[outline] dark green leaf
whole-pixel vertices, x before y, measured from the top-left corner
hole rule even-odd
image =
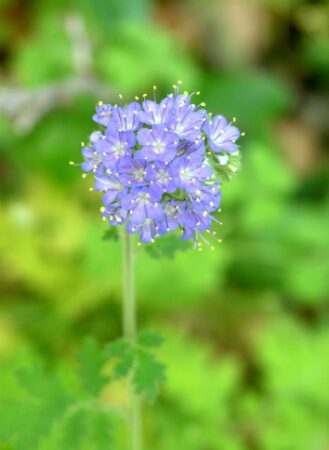
[[[117,357],[123,354],[129,347],[129,342],[124,339],[120,338],[108,344],[107,345],[104,351],[104,356],[109,359]]]
[[[163,342],[163,340],[164,340],[162,336],[156,332],[152,331],[143,331],[138,334],[138,344],[145,347],[156,347],[160,346]]]
[[[145,248],[149,255],[154,258],[158,259],[159,258],[163,258],[173,259],[177,251],[185,251],[191,248],[191,243],[186,240],[180,240],[178,236],[170,234],[171,235],[163,236],[156,240],[154,244],[146,245]]]
[[[114,358],[116,361],[112,372],[115,379],[119,379],[127,376],[131,374],[137,394],[143,394],[148,401],[153,401],[156,396],[159,383],[165,382],[165,366],[157,361],[152,353],[139,347],[151,348],[160,346],[164,339],[157,333],[150,331],[146,331],[139,334],[137,340],[138,347],[122,339],[120,339],[108,345],[104,353],[108,359]]]
[[[155,398],[157,394],[158,390],[159,384],[166,381],[165,370],[165,366],[161,363],[157,361],[153,355],[147,352],[143,351],[138,351],[137,362],[133,375],[133,381],[135,389],[137,394],[143,394],[146,399],[152,402]]]
[[[125,351],[125,352],[119,359],[114,369],[114,372],[115,378],[121,378],[127,376],[133,366],[135,358],[135,353],[134,349],[130,348]]]
[[[117,359],[114,367],[113,372],[115,379],[118,379],[127,376],[133,365],[135,356],[134,350],[129,342],[123,339],[117,339],[117,340],[107,345],[104,354],[108,359]]]
[[[107,230],[105,231],[103,235],[102,240],[109,241],[117,241],[119,238],[119,234],[117,228],[113,226],[112,226]]]

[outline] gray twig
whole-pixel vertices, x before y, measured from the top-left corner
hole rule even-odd
[[[99,99],[107,101],[113,99],[113,93],[111,89],[96,78],[93,73],[92,60],[92,51],[91,44],[86,29],[83,17],[73,12],[65,17],[65,27],[71,42],[72,54],[73,61],[76,73],[74,77],[32,90],[10,87],[0,87],[0,113],[4,114],[12,121],[14,126],[18,132],[25,133],[29,132],[41,118],[52,110],[59,106],[64,106],[70,104],[75,97],[81,94],[88,93]]]
[[[33,90],[27,90],[16,88],[0,88],[0,112],[3,112],[13,123],[18,132],[28,133],[38,121],[51,110],[59,106],[64,106],[70,103],[75,96],[84,93],[90,93],[98,99],[109,99],[113,97],[113,92],[104,84],[92,78],[78,77],[77,77]]]

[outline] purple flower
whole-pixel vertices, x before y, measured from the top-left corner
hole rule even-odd
[[[180,138],[190,140],[200,140],[202,136],[201,130],[205,121],[207,117],[207,112],[203,109],[197,110],[195,105],[190,104],[190,97],[185,97],[178,101],[176,99],[176,106],[169,122],[168,121],[169,128],[177,134]]]
[[[240,135],[240,131],[222,116],[216,116],[210,120],[207,111],[192,103],[192,95],[180,94],[177,87],[174,92],[157,103],[156,99],[129,103],[126,107],[99,103],[93,120],[103,127],[103,131],[94,131],[89,138],[89,144],[82,148],[84,161],[81,165],[85,172],[95,174],[94,188],[102,194],[102,217],[113,226],[124,225],[127,233],[138,234],[141,242],[146,243],[152,242],[158,237],[167,233],[179,231],[182,239],[194,239],[196,246],[200,247],[200,239],[207,243],[205,232],[214,237],[210,229],[213,222],[218,221],[215,215],[221,203],[221,185],[218,179],[221,172],[225,170],[230,153],[238,152],[236,141]]]
[[[178,145],[177,152],[177,156],[193,156],[193,157],[197,155],[202,158],[205,158],[205,145],[203,139],[199,140],[191,141],[183,141]]]
[[[82,150],[82,154],[85,160],[82,164],[82,170],[88,173],[92,171],[98,176],[102,174],[104,170],[102,156],[94,147],[83,147]]]
[[[129,194],[125,196],[122,202],[123,207],[129,211],[129,218],[130,224],[135,225],[137,230],[139,226],[150,225],[154,223],[161,218],[162,214],[162,206],[159,202],[160,198],[151,193],[148,188],[142,188],[133,188]]]
[[[104,126],[108,126],[107,125],[112,116],[112,111],[113,107],[112,106],[108,104],[103,104],[102,102],[98,102],[100,103],[96,106],[96,113],[97,114],[93,115],[93,120],[97,123]]]
[[[106,176],[96,177],[94,186],[96,191],[106,192],[103,196],[103,204],[108,205],[124,195],[125,191],[123,184],[115,177],[110,175],[104,175]]]
[[[140,124],[139,113],[141,109],[140,104],[136,102],[132,102],[125,107],[120,107],[116,106],[112,108],[112,118],[114,122],[115,122],[117,126],[119,131],[130,131],[128,130],[134,131],[138,129]]]
[[[171,110],[173,103],[172,98],[167,97],[158,104],[154,101],[147,100],[143,101],[142,106],[143,110],[139,112],[139,117],[140,121],[146,124],[150,125],[163,124],[167,123],[168,119],[170,118]]]
[[[126,210],[122,208],[122,205],[120,200],[116,200],[101,209],[102,213],[104,219],[108,220],[111,225],[122,225],[126,222],[127,216],[128,214]]]
[[[132,149],[136,142],[136,138],[133,132],[129,131],[118,131],[115,127],[108,125],[105,136],[103,134],[100,139],[99,139],[94,142],[94,146],[98,154],[102,155],[102,160],[105,168],[112,170],[118,161],[123,157],[132,155]]]
[[[94,132],[90,135],[89,139],[91,143],[92,144],[93,144],[99,140],[102,139],[104,139],[104,136],[102,132],[100,131],[96,131]]]
[[[145,217],[143,221],[141,223],[135,224],[131,222],[128,224],[126,228],[127,232],[132,234],[139,233],[140,241],[144,243],[147,243],[154,242],[154,239],[157,233],[157,228],[155,220],[151,218],[147,217]]]
[[[171,200],[163,203],[162,207],[163,211],[162,218],[160,222],[157,230],[159,235],[167,234],[167,232],[176,230],[180,224],[180,218],[181,212],[184,207],[185,203],[179,202],[175,200]]]
[[[181,223],[185,230],[185,234],[184,238],[189,238],[191,233],[205,231],[211,227],[212,220],[212,216],[210,214],[206,209],[198,208],[193,207],[193,205],[187,203],[180,217]]]
[[[105,136],[107,141],[110,145],[109,151],[113,153],[117,158],[131,154],[131,149],[135,146],[136,142],[136,137],[132,131],[120,131],[116,129],[117,128],[111,125],[110,123],[106,130]]]
[[[195,190],[200,184],[207,181],[211,178],[212,174],[212,170],[208,163],[201,158],[198,154],[190,156],[184,156],[176,158],[170,165],[173,175],[175,184],[179,188],[184,189],[188,192]]]
[[[147,185],[146,178],[146,174],[147,160],[136,157],[122,157],[118,164],[118,168],[119,178],[125,185],[130,187],[143,186]]]
[[[138,143],[143,147],[138,153],[139,156],[145,159],[149,159],[151,161],[157,160],[162,161],[166,163],[170,162],[175,156],[178,143],[178,138],[175,133],[169,131],[162,125],[155,125],[151,129],[143,128],[138,132],[137,137]]]
[[[162,194],[167,193],[171,193],[175,191],[177,187],[173,181],[172,173],[169,165],[166,164],[160,161],[156,161],[146,167],[146,180],[150,187],[150,191],[156,195],[161,197]]]
[[[212,120],[209,120],[205,123],[204,128],[206,135],[207,135],[210,147],[214,152],[226,151],[230,153],[234,153],[238,150],[238,146],[235,142],[240,136],[240,132],[238,128],[228,123],[224,117],[220,115],[216,115]]]
[[[215,211],[219,209],[221,197],[221,193],[219,189],[219,183],[215,182],[210,185],[202,185],[196,188],[195,190],[190,192],[190,197],[192,204],[194,204],[196,208],[205,210],[210,211]]]

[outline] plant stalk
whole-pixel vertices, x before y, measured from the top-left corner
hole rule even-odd
[[[123,329],[125,338],[129,340],[130,343],[134,344],[136,340],[137,325],[136,324],[136,302],[135,289],[134,266],[134,259],[133,236],[124,231],[123,236]],[[134,392],[134,388],[131,378],[128,382],[130,409],[129,420],[131,444],[130,446],[131,450],[141,450],[141,412],[140,397]]]

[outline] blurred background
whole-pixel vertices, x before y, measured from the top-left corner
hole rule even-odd
[[[55,438],[58,415],[52,412],[60,400],[53,373],[65,373],[66,383],[76,364],[74,356],[85,336],[92,336],[101,344],[121,336],[121,243],[101,239],[107,227],[99,218],[100,196],[88,191],[92,181],[82,179],[80,169],[69,167],[68,160],[80,161],[80,145],[95,127],[91,119],[97,101],[112,102],[120,92],[128,100],[151,90],[155,83],[161,96],[171,90],[171,85],[181,78],[185,90],[199,90],[208,110],[237,118],[238,127],[247,134],[240,141],[244,169],[231,183],[223,186],[222,225],[217,231],[223,241],[214,251],[179,251],[173,258],[153,259],[139,247],[137,258],[138,314],[139,327],[160,330],[166,340],[159,357],[168,364],[168,379],[155,406],[144,406],[145,450],[329,450],[329,232],[329,174],[328,151],[329,129],[329,1],[322,0],[108,0],[0,0],[0,182],[1,188],[0,267],[0,450],[125,449],[125,430],[117,418],[112,422],[111,447],[90,437],[75,440],[83,422],[76,421],[70,440],[60,446]],[[105,393],[107,402],[120,405],[124,400],[124,389],[118,382]],[[44,409],[29,401],[36,385],[43,399],[52,398]],[[21,366],[30,365],[30,376],[21,377]]]

